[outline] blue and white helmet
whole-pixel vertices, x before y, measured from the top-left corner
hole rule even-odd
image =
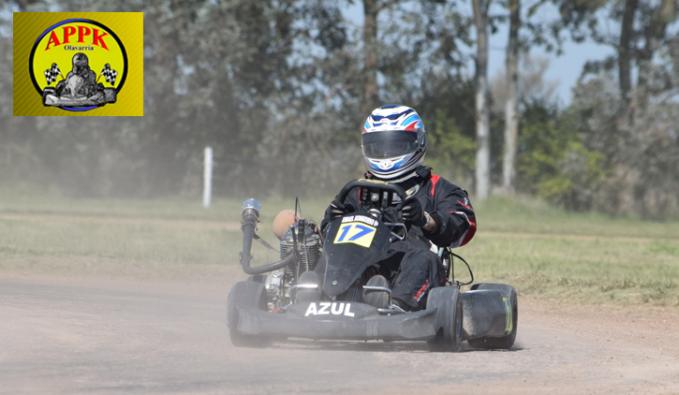
[[[406,174],[420,165],[423,160],[426,150],[426,135],[424,125],[422,120],[415,110],[409,107],[400,105],[384,105],[373,110],[364,123],[362,131],[362,150],[365,164],[369,172],[379,179],[390,180]]]

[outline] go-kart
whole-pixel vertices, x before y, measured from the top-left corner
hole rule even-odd
[[[256,228],[261,207],[255,199],[245,200],[242,215],[243,249],[241,256],[242,269],[251,277],[235,284],[230,291],[227,304],[227,322],[231,342],[236,346],[261,346],[291,338],[354,340],[393,340],[426,341],[436,350],[458,351],[465,340],[474,348],[509,349],[515,342],[518,315],[517,294],[513,287],[503,284],[482,283],[471,285],[474,276],[466,261],[446,248],[437,249],[439,267],[431,268],[430,273],[443,273],[429,292],[424,309],[409,311],[391,301],[390,281],[375,284],[369,277],[379,266],[389,245],[410,236],[406,225],[398,220],[407,193],[398,185],[371,180],[355,180],[346,184],[337,196],[342,202],[352,190],[359,193],[360,203],[357,209],[331,221],[321,235],[314,224],[297,217],[281,241],[281,260],[263,265],[251,266],[253,240],[258,239]],[[463,260],[472,279],[464,284],[454,278],[454,258]],[[460,287],[471,284],[469,290],[462,292]]]
[[[116,103],[117,90],[113,88],[105,88],[101,87],[92,95],[88,97],[84,96],[65,95],[59,96],[56,89],[51,87],[46,87],[43,92],[43,103],[45,106],[64,107],[78,107],[101,106],[110,103]]]

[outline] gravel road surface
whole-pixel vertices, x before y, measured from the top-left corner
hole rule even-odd
[[[588,306],[570,306],[521,297],[519,331],[516,349],[509,351],[465,351],[455,354],[431,353],[420,344],[371,342],[367,343],[301,342],[277,345],[266,349],[241,349],[230,346],[224,321],[225,302],[229,281],[222,280],[175,282],[163,281],[111,280],[99,277],[74,279],[45,276],[0,273],[0,393],[5,394],[192,394],[197,393],[232,394],[368,394],[539,393],[562,394],[632,393],[679,394],[679,308]]]

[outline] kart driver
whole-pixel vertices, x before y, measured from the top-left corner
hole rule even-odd
[[[427,292],[432,286],[430,279],[441,284],[447,280],[438,273],[430,273],[432,267],[438,267],[438,257],[431,249],[431,242],[439,247],[456,247],[464,245],[472,239],[476,230],[475,216],[466,191],[437,175],[431,172],[431,168],[422,165],[427,146],[425,129],[422,120],[414,109],[399,105],[384,105],[373,110],[364,123],[362,130],[362,152],[367,172],[364,177],[398,184],[406,191],[407,199],[402,209],[402,220],[408,228],[408,235],[404,240],[393,243],[387,257],[380,264],[380,271],[369,278],[368,285],[392,286],[392,302],[405,310],[415,310],[425,308]],[[326,210],[321,226],[323,230],[330,221],[358,208],[358,194],[351,193],[344,201],[334,200]],[[390,284],[387,278],[395,280]]]

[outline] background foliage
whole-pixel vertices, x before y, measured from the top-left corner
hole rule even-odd
[[[162,195],[197,195],[201,187],[202,148],[208,144],[216,148],[216,192],[224,196],[325,194],[336,190],[347,178],[361,175],[358,128],[372,99],[363,94],[369,72],[376,72],[380,102],[403,103],[416,107],[425,120],[431,142],[427,160],[440,173],[473,190],[475,133],[472,26],[467,2],[438,0],[417,1],[227,0],[167,1],[17,0],[2,3],[0,25],[0,182],[2,188],[36,190],[51,189],[68,196],[152,197]],[[554,0],[525,3],[523,12],[520,121],[516,187],[517,193],[534,195],[573,210],[597,210],[615,214],[630,214],[660,219],[679,215],[679,147],[677,86],[679,82],[679,41],[676,34],[676,0],[637,3],[630,1],[564,2]],[[11,116],[12,69],[11,12],[49,10],[145,11],[145,116],[141,118],[15,118]],[[565,37],[608,44],[616,49],[611,59],[587,64],[566,108],[556,104],[553,86],[543,78],[546,62],[527,56],[532,45],[558,52]],[[346,7],[371,3],[377,12],[376,70],[364,67],[366,37],[361,26],[347,16]],[[492,176],[496,183],[501,175],[503,78],[493,79],[491,128]],[[508,22],[501,1],[490,8],[493,31]],[[547,4],[557,10],[555,20],[536,20],[534,10]]]

